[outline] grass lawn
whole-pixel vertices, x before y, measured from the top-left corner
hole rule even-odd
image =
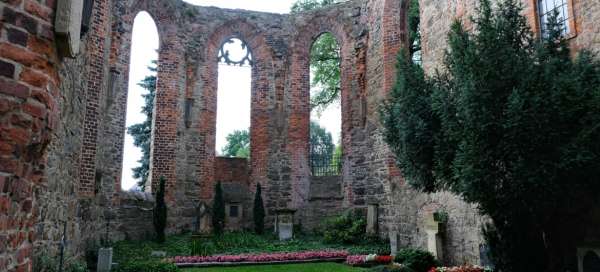
[[[289,272],[361,272],[366,270],[337,263],[307,263],[305,264],[272,265],[258,265],[250,266],[228,267],[197,268],[182,269],[183,272],[256,272],[280,272],[284,271]]]

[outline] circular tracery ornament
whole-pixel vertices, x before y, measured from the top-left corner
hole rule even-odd
[[[234,65],[242,66],[247,65],[252,66],[253,64],[252,56],[250,48],[247,46],[246,42],[238,38],[234,37],[230,37],[225,40],[221,45],[219,50],[218,59],[218,63],[224,63],[228,65]],[[236,48],[236,46],[240,46],[242,48]]]

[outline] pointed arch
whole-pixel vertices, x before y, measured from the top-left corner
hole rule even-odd
[[[156,66],[152,63],[158,61],[159,36],[157,27],[151,15],[144,11],[140,11],[135,17],[132,29],[129,69],[125,114],[125,122],[124,143],[121,174],[121,188],[126,190],[133,187],[138,183],[144,187],[146,182],[149,178],[150,154],[153,102],[156,88]],[[128,131],[133,126],[133,130],[138,136],[137,142]],[[138,85],[142,80],[146,80],[144,87]],[[151,96],[146,98],[143,94]],[[148,70],[152,67],[153,71]],[[153,101],[144,101],[149,99]]]
[[[246,42],[252,53],[253,63],[251,70],[251,110],[250,133],[251,144],[250,161],[252,189],[254,183],[259,182],[263,185],[267,183],[266,171],[271,137],[268,133],[270,124],[272,120],[273,102],[275,98],[274,85],[273,52],[261,30],[255,26],[241,19],[225,22],[214,30],[209,36],[204,55],[207,62],[200,76],[203,83],[200,122],[207,125],[202,127],[200,133],[204,139],[205,152],[201,155],[202,163],[200,168],[201,192],[201,199],[210,200],[214,187],[215,136],[218,70],[218,51],[225,40],[234,37]]]

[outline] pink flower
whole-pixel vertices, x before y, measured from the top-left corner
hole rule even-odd
[[[174,263],[197,263],[220,262],[254,262],[258,263],[262,262],[283,261],[293,261],[317,259],[324,259],[345,258],[349,255],[347,251],[309,251],[305,252],[281,253],[250,254],[232,255],[199,256],[193,256],[189,257],[179,256],[173,258]]]
[[[352,265],[361,265],[366,263],[366,259],[367,255],[350,255],[352,256],[347,256],[346,261],[347,264]]]

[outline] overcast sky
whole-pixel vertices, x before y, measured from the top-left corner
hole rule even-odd
[[[216,149],[218,153],[226,143],[225,136],[236,130],[248,129],[250,125],[250,93],[251,75],[249,67],[235,67],[219,64]],[[147,68],[151,60],[157,59],[158,35],[155,24],[149,14],[142,12],[136,16],[133,29],[131,61],[127,107],[127,126],[143,122],[146,118],[141,112],[144,101],[141,95],[147,92],[136,84],[151,73]],[[292,4],[296,0],[184,0],[188,3],[205,6],[215,6],[224,8],[252,10],[276,13],[288,13]],[[138,161],[142,155],[141,150],[133,145],[133,138],[126,132],[125,141],[122,180],[122,189],[127,190],[133,187],[137,181],[132,177],[132,168],[138,166]],[[339,105],[332,105],[319,117],[315,115],[311,116],[313,120],[317,121],[329,131],[331,132],[335,143],[338,141],[341,129],[341,118]],[[240,54],[233,48],[240,48],[231,44],[231,54]]]

